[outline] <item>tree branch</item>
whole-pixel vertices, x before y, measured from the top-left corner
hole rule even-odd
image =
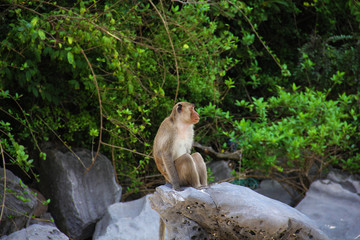
[[[82,53],[90,69],[93,76],[93,80],[96,87],[97,92],[98,96],[99,105],[100,117],[100,123],[99,136],[98,147],[95,156],[93,157],[91,165],[88,168],[85,172],[86,173],[89,171],[95,162],[96,159],[99,154],[102,141],[103,120],[103,115],[102,108],[103,110],[101,97],[100,92],[100,91],[96,77],[96,76],[91,64],[88,59],[83,49],[81,49],[81,53]]]
[[[238,150],[234,152],[229,152],[221,153],[217,152],[211,147],[204,146],[197,142],[196,141],[193,145],[193,147],[194,147],[201,150],[204,154],[208,155],[216,159],[217,160],[229,160],[240,161],[242,158],[242,150]]]
[[[154,158],[152,156],[138,152],[134,150],[129,149],[124,147],[118,146],[103,142],[101,142],[103,145],[108,146],[110,147],[119,149],[131,152],[135,154],[140,155],[144,157]]]

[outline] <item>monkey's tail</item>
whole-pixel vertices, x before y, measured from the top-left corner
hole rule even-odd
[[[160,218],[159,233],[159,239],[161,240],[165,240],[165,224],[163,220],[161,219],[163,218]]]

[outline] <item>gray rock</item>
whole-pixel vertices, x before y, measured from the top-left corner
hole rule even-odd
[[[352,175],[347,174],[337,171],[332,171],[327,175],[327,179],[340,184],[343,188],[351,192],[356,193],[360,193],[360,181],[359,177],[356,177]]]
[[[10,171],[6,169],[6,188],[7,190],[5,194],[5,206],[2,218],[0,221],[0,236],[11,233],[23,228],[27,223],[30,219],[31,214],[35,211],[37,204],[37,200],[33,192],[16,176]],[[4,169],[0,167],[0,204],[2,204],[4,195]]]
[[[232,169],[229,167],[227,162],[225,161],[213,161],[207,164],[207,165],[210,169],[213,174],[214,180],[211,182],[217,182],[233,177],[231,173]]]
[[[182,191],[175,191],[166,186],[159,186],[153,196],[150,198],[152,207],[165,219],[169,239],[224,239],[228,240],[235,239],[318,239],[328,239],[315,225],[313,221],[303,214],[295,209],[283,203],[266,197],[255,192],[248,188],[227,183],[222,183],[213,185],[206,189],[198,190],[191,188],[186,188]]]
[[[330,173],[329,177],[338,181],[338,183],[329,179],[316,181],[311,184],[310,188],[306,194],[306,197],[300,202],[296,208],[297,209],[307,215],[315,221],[323,232],[324,232],[332,239],[350,240],[351,239],[360,239],[360,198],[359,194],[354,192],[359,183],[354,179],[344,177],[340,177],[337,173]]]
[[[15,232],[8,236],[1,238],[1,240],[50,240],[48,239],[55,240],[69,240],[69,239],[66,235],[62,233],[55,227],[46,225],[47,226],[41,225],[39,225],[35,224],[28,227],[19,231]]]
[[[292,206],[298,197],[300,197],[298,193],[293,189],[289,186],[285,184],[282,185],[278,182],[274,180],[266,180],[268,179],[261,181],[259,188],[253,190],[263,195],[276,200],[280,201],[289,205]]]
[[[56,149],[46,149],[47,159],[44,161],[40,161],[40,187],[45,196],[51,199],[49,209],[59,229],[70,237],[79,240],[91,237],[95,229],[95,224],[105,213],[108,206],[120,200],[121,194],[121,187],[115,182],[114,172],[111,161],[100,153],[91,169],[85,173],[87,167],[89,167],[92,161],[92,155],[90,151],[82,149],[74,150],[74,153],[67,150],[63,151]]]
[[[104,217],[97,223],[95,232],[93,236],[93,240],[141,240],[145,239],[150,240],[158,240],[159,223],[160,219],[159,214],[150,207],[149,199],[149,195],[140,199],[129,202],[116,203],[108,207],[107,211]]]

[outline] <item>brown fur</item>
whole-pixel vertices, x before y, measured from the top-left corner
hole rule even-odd
[[[193,104],[185,102],[179,102],[174,106],[170,115],[161,124],[154,140],[153,151],[154,158],[158,169],[165,178],[167,182],[172,184],[174,189],[178,190],[182,186],[191,186],[196,188],[207,185],[207,177],[206,166],[203,159],[199,153],[190,154],[193,141],[194,132],[193,125],[199,122],[199,115],[195,110]]]

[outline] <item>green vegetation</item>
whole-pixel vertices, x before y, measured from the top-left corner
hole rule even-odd
[[[334,1],[326,0],[303,1],[265,0],[248,1],[226,0],[208,2],[106,0],[102,1],[25,1],[7,0],[0,4],[0,145],[4,152],[3,162],[17,165],[37,179],[34,162],[46,158],[40,144],[47,141],[58,141],[68,147],[83,147],[100,151],[111,159],[116,167],[119,182],[130,192],[137,190],[157,172],[150,155],[153,138],[162,119],[167,116],[175,101],[185,100],[195,103],[203,117],[197,128],[197,140],[219,151],[230,151],[229,140],[244,152],[240,170],[249,174],[261,174],[284,179],[302,180],[299,189],[306,189],[310,182],[309,171],[314,168],[318,173],[330,165],[355,173],[360,173],[359,99],[360,83],[359,39],[360,5],[357,1],[349,0]]]
[[[354,100],[354,96],[341,95],[338,100],[326,100],[326,94],[308,89],[301,91],[294,84],[291,93],[279,88],[277,95],[271,97],[266,100],[253,98],[250,102],[237,100],[235,104],[239,108],[239,112],[249,112],[254,118],[237,120],[228,113],[218,111],[214,106],[208,106],[203,109],[205,116],[210,117],[215,115],[225,125],[227,130],[221,133],[230,138],[232,143],[243,150],[242,168],[247,174],[270,175],[274,178],[283,179],[297,179],[291,183],[300,190],[306,189],[312,181],[316,179],[327,166],[331,164],[346,170],[357,172],[360,170],[358,149],[356,145],[357,127],[352,122],[357,120],[359,113],[355,108],[347,109]]]

